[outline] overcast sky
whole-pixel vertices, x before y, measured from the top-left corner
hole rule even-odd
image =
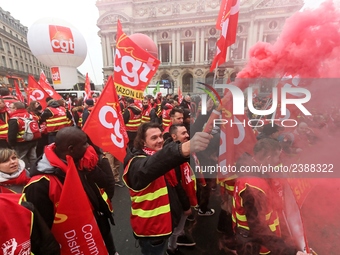
[[[86,40],[87,46],[87,56],[83,64],[78,68],[80,72],[85,75],[87,72],[91,80],[97,85],[102,84],[103,80],[102,69],[103,65],[102,58],[102,54],[100,40],[97,34],[99,29],[96,25],[99,15],[97,7],[95,6],[96,0],[17,0],[1,0],[0,5],[4,10],[10,12],[13,17],[21,22],[25,26],[29,28],[34,23],[41,18],[50,17],[58,17],[70,23],[79,30]],[[324,0],[305,0],[308,6],[317,6]]]

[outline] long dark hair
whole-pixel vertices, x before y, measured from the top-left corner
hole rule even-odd
[[[143,149],[146,136],[146,131],[149,129],[154,128],[158,128],[162,133],[162,129],[158,123],[151,122],[147,122],[140,125],[137,131],[136,137],[134,141],[134,147],[137,149]]]

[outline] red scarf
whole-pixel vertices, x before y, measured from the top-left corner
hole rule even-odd
[[[17,178],[9,179],[7,181],[1,182],[1,185],[5,185],[3,186],[10,185],[25,185],[29,182],[30,178],[28,176],[27,178],[26,170],[23,170]]]
[[[165,178],[169,184],[173,187],[175,187],[178,183],[177,176],[176,178],[176,173],[174,169],[173,169],[169,171],[164,175],[165,177]],[[143,150],[146,154],[150,156],[154,154],[155,153],[157,152],[151,149],[146,147],[144,147]]]
[[[85,169],[89,171],[94,169],[98,162],[98,156],[96,152],[92,146],[88,146],[85,153],[82,158],[79,162],[79,165],[78,170],[85,170]],[[54,152],[56,147],[54,143],[51,144],[45,147],[44,154],[45,152],[46,157],[52,166],[59,168],[64,172],[66,173],[68,168],[67,164],[58,157]]]
[[[68,168],[67,164],[63,161],[56,155],[54,151],[56,147],[54,143],[51,144],[46,146],[45,147],[44,152],[51,166],[53,166],[59,168],[64,172],[66,173]]]

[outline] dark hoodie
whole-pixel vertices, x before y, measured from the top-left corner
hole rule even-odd
[[[111,219],[112,215],[107,209],[106,205],[99,193],[97,186],[104,189],[111,200],[114,192],[114,179],[109,164],[107,160],[98,155],[99,160],[97,165],[93,171],[78,171],[79,176],[83,185],[85,191],[96,211],[104,213],[107,218]],[[38,210],[50,228],[52,227],[54,216],[54,207],[49,197],[49,181],[43,178],[37,182],[30,184],[26,186],[24,192],[26,195],[27,201],[32,202]],[[66,174],[61,169],[54,165],[53,167],[44,153],[31,168],[30,171],[31,177],[38,175],[55,175],[63,184]]]

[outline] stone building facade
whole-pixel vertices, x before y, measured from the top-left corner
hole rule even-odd
[[[220,31],[215,29],[216,21],[220,7],[220,0],[198,0],[192,1],[183,0],[97,0],[96,5],[99,11],[99,18],[96,25],[101,29],[98,33],[101,39],[103,59],[103,73],[105,78],[113,73],[116,29],[117,19],[121,21],[124,32],[128,35],[135,33],[143,33],[149,36],[158,46],[158,58],[162,61],[150,84],[155,84],[159,81],[168,80],[172,85],[172,92],[177,92],[177,87],[181,86],[183,92],[190,93],[198,93],[197,82],[213,83],[214,73],[209,72],[210,66],[216,51],[216,42],[220,36]],[[225,83],[230,77],[231,81],[246,63],[248,57],[247,53],[252,46],[259,41],[274,42],[281,32],[286,19],[303,7],[303,0],[240,0],[240,9],[237,38],[237,42],[228,49],[227,60],[218,70],[216,83]]]
[[[19,78],[26,82],[27,82],[28,73],[32,75],[38,80],[42,69],[43,70],[47,78],[51,78],[50,70],[49,67],[39,62],[30,50],[27,41],[27,36],[28,28],[19,22],[20,21],[11,16],[10,12],[3,10],[0,6],[0,84],[12,86],[13,84],[13,80],[17,80]]]

